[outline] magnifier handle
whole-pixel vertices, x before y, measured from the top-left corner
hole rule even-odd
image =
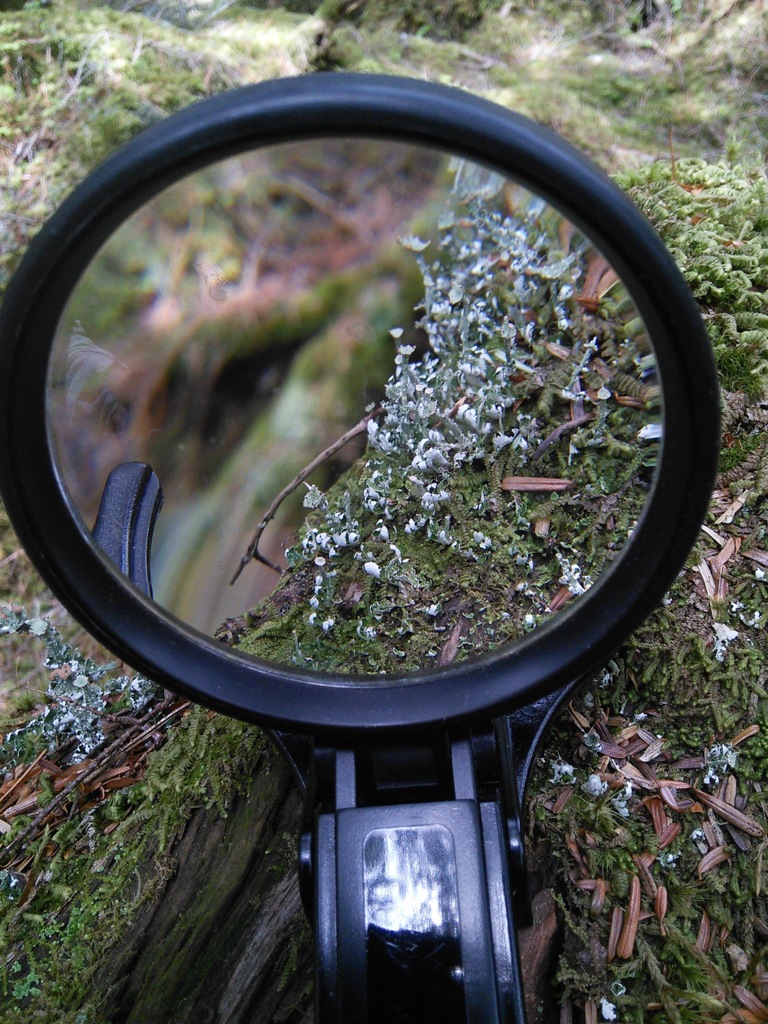
[[[527,1024],[517,939],[518,905],[525,891],[519,875],[526,869],[510,855],[508,817],[513,816],[497,786],[500,763],[485,742],[477,746],[470,737],[456,736],[445,750],[435,742],[431,750],[436,768],[447,754],[448,777],[435,774],[432,798],[424,799],[431,773],[426,745],[420,759],[403,738],[391,748],[315,750],[316,777],[321,791],[330,782],[334,792],[319,800],[312,825],[309,914],[314,923],[316,943],[316,1024]]]
[[[93,532],[93,536],[103,551],[130,580],[147,595],[152,597],[150,555],[153,529],[163,502],[162,488],[156,475],[149,465],[137,462],[121,463],[111,471],[104,489]]]

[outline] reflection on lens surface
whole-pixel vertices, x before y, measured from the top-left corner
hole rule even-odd
[[[443,1024],[461,1024],[466,1018],[463,982],[464,971],[460,941],[461,927],[456,860],[453,837],[443,825],[376,829],[366,837],[363,850],[368,1008],[368,1016],[371,1021],[436,1022]]]
[[[185,621],[209,633],[229,620],[219,636],[260,657],[322,671],[380,674],[440,666],[508,642],[540,624],[584,593],[623,547],[647,499],[662,428],[654,357],[631,299],[602,255],[550,206],[492,171],[424,148],[368,140],[321,140],[278,146],[225,161],[179,182],[132,215],[86,269],[60,326],[50,372],[50,433],[61,474],[77,511],[91,527],[109,470],[123,461],[145,461],[157,472],[166,497],[153,548],[154,598]]]

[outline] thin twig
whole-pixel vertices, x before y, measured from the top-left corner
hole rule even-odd
[[[349,430],[319,454],[293,478],[287,486],[283,488],[272,502],[258,525],[248,548],[230,581],[230,585],[234,584],[247,564],[254,558],[282,575],[283,571],[258,552],[259,544],[265,528],[274,517],[283,501],[307,479],[315,469],[346,445],[350,440],[367,431],[369,422],[382,412],[380,407],[368,414]]]
[[[0,569],[11,563],[23,554],[23,549],[18,549],[13,552],[4,558],[0,563]]]
[[[172,719],[187,710],[191,707],[191,702],[185,700],[182,704],[175,708],[159,721],[147,724],[142,722],[138,724],[144,726],[144,730],[138,735],[132,738],[125,748],[125,752],[127,753],[140,743],[165,725]],[[166,701],[163,706],[167,706]]]
[[[44,695],[48,697],[53,704],[66,704],[88,712],[90,714],[101,721],[107,722],[119,725],[128,724],[142,724],[142,719],[124,713],[118,715],[103,711],[63,694],[53,695],[47,691],[37,690]]]
[[[534,461],[538,461],[544,453],[553,443],[557,441],[566,433],[576,429],[590,421],[594,418],[594,413],[588,413],[570,420],[562,424],[553,430],[550,434],[535,450],[532,457]]]

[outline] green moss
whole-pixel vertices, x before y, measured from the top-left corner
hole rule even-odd
[[[677,19],[668,39],[663,25],[628,34],[622,5],[605,5],[622,16],[612,38],[602,39],[585,30],[585,12],[576,6],[513,3],[467,31],[462,44],[340,23],[332,35],[325,66],[419,75],[466,86],[549,123],[612,168],[668,152],[667,128],[674,127],[676,154],[718,152],[728,136],[763,138],[766,118],[754,91],[768,80],[755,4],[736,5],[732,16],[714,19],[708,10]],[[0,100],[3,104],[0,227],[0,278],[4,281],[30,236],[56,203],[93,163],[145,125],[208,91],[318,65],[318,25],[276,12],[242,15],[192,36],[141,18],[58,0],[54,8],[6,15],[0,25]],[[730,942],[741,947],[758,964],[763,940],[754,920],[768,921],[765,844],[759,839],[743,854],[725,832],[731,863],[699,879],[696,868],[700,853],[689,838],[700,815],[674,815],[684,828],[670,849],[681,856],[674,868],[651,867],[671,896],[665,937],[652,916],[643,922],[635,955],[626,962],[601,962],[611,907],[626,905],[633,854],[655,850],[655,836],[638,805],[628,823],[607,797],[594,802],[580,792],[558,817],[543,806],[553,792],[546,771],[533,785],[532,821],[555,851],[566,918],[574,936],[561,963],[561,983],[577,1002],[607,994],[625,1022],[707,1021],[737,1007],[732,984],[752,985],[751,974],[735,968],[725,952]],[[50,885],[39,890],[24,916],[8,908],[3,936],[17,956],[0,981],[0,1020],[105,1024],[96,1007],[71,1008],[89,998],[94,966],[118,935],[131,928],[131,913],[150,890],[134,895],[135,869],[156,836],[172,836],[195,801],[212,799],[196,763],[188,764],[189,776],[174,774],[191,741],[225,777],[213,778],[222,808],[239,783],[225,769],[260,751],[253,732],[196,713],[139,788],[115,795],[102,811],[104,823],[132,816],[93,849],[65,860],[63,852],[84,840],[77,821],[53,838],[58,848]],[[617,656],[607,677],[592,686],[592,706],[578,705],[591,719],[601,709],[628,722],[639,712],[666,739],[670,759],[695,755],[754,721],[764,730],[741,745],[736,775],[750,814],[766,822],[754,784],[768,773],[768,710],[762,633],[749,623],[767,606],[768,586],[756,576],[757,564],[738,554],[727,565],[728,598],[710,604],[694,567],[717,547],[706,537],[669,599]],[[761,169],[678,160],[627,173],[623,183],[660,228],[701,300],[727,395],[723,472],[746,467],[746,488],[756,491],[733,525],[717,523],[723,504],[712,513],[712,530],[741,540],[741,550],[765,550],[768,516],[751,460],[762,451],[758,400],[765,389],[765,187]],[[583,839],[590,870],[611,882],[606,908],[594,916],[588,895],[574,888],[568,839]],[[581,734],[565,719],[547,745],[545,767],[558,754],[573,760],[582,782],[600,762],[583,746]],[[695,942],[703,911],[729,934],[703,958]],[[2,585],[17,594],[31,585],[8,573],[22,562],[2,547]],[[713,625],[716,620],[740,634],[717,657]],[[82,909],[61,911],[65,891],[80,894]],[[89,870],[116,849],[119,856],[100,873]],[[123,905],[114,899],[114,877],[130,895]],[[626,997],[610,996],[614,982],[628,986]],[[366,601],[380,581],[369,580]],[[483,464],[476,479],[492,478]],[[42,841],[30,854],[43,857]],[[677,773],[696,782],[696,772]],[[644,893],[643,910],[654,909]]]
[[[723,163],[712,164],[701,160],[679,160],[674,167],[667,161],[620,175],[618,179],[658,229],[702,307],[713,344],[724,391],[743,392],[753,398],[763,395],[768,367],[768,249],[764,243],[768,220],[768,185],[763,169]]]
[[[409,361],[414,345],[400,346],[386,389],[381,420],[370,424],[368,454],[325,495],[311,498],[317,509],[302,526],[297,544],[287,553],[289,568],[277,590],[250,614],[240,647],[263,658],[346,672],[397,672],[450,661],[500,646],[546,620],[557,593],[581,594],[620,548],[645,504],[652,449],[637,441],[641,430],[653,421],[656,392],[643,338],[632,336],[630,308],[621,319],[584,313],[577,293],[594,253],[576,239],[571,253],[561,248],[561,222],[528,198],[511,214],[505,197],[479,200],[458,177],[455,189],[470,192],[442,214],[431,263],[419,254],[433,243],[412,241],[425,286],[419,330],[429,338],[429,353]],[[561,481],[562,494],[514,490],[514,478],[532,476]],[[561,442],[561,428],[578,404],[581,419]],[[639,409],[620,404],[615,396],[632,396]]]
[[[373,22],[390,20],[397,29],[410,33],[428,34],[437,38],[460,39],[481,21],[487,10],[499,7],[497,0],[481,2],[476,0],[385,0],[376,0],[365,6],[364,19]]]
[[[245,83],[308,69],[317,50],[318,24],[290,14],[241,12],[236,22],[216,23],[191,35],[136,15],[82,6],[72,0],[59,0],[52,9],[28,9],[4,19],[0,27],[0,74],[4,114],[0,136],[9,149],[0,158],[3,201],[0,205],[0,225],[14,223],[15,231],[0,231],[0,289],[14,267],[23,246],[64,195],[98,162],[148,125],[203,96]]]
[[[0,973],[0,1023],[17,1024],[21,1014],[31,1021],[69,1022],[100,1021],[99,1005],[106,993],[93,990],[93,979],[106,950],[123,935],[142,905],[175,869],[169,852],[195,807],[211,807],[224,816],[236,794],[246,792],[258,764],[267,771],[265,741],[259,730],[194,708],[172,732],[165,746],[150,757],[144,782],[116,794],[95,811],[50,830],[28,849],[29,855],[45,861],[46,879],[20,910],[8,901],[0,907],[0,938],[7,950]],[[106,828],[114,821],[121,822],[116,830]]]
[[[723,533],[720,544],[704,534],[663,605],[634,634],[578,706],[590,722],[611,720],[613,736],[642,714],[642,726],[665,739],[664,755],[652,763],[656,774],[717,792],[717,779],[707,781],[706,757],[750,725],[762,730],[736,747],[733,764],[718,770],[721,785],[728,773],[736,778],[745,811],[764,830],[768,823],[759,790],[767,769],[765,662],[761,640],[768,589],[760,565],[736,554],[726,565],[727,594],[723,600],[708,599],[699,568],[732,537],[747,550],[764,550],[768,509],[756,459],[764,450],[762,397],[766,391],[766,337],[761,319],[765,295],[765,181],[761,168],[680,160],[627,173],[621,181],[655,223],[692,285],[712,336],[725,389],[723,478],[736,480],[740,466],[743,478],[732,487],[750,498],[731,526],[722,515],[731,498],[724,484],[713,505],[712,528]],[[759,922],[766,922],[764,837],[751,838],[701,806],[677,813],[665,807],[669,819],[680,825],[680,833],[662,853],[648,814],[635,803],[630,819],[613,821],[613,838],[605,833],[604,813],[614,789],[587,807],[580,793],[556,816],[541,809],[534,816],[536,833],[546,836],[560,865],[566,919],[573,936],[588,936],[603,952],[598,969],[586,967],[575,943],[567,945],[560,971],[561,985],[580,1003],[605,997],[614,1003],[622,1021],[701,1021],[720,1018],[740,1005],[732,987],[737,984],[754,991],[753,969],[764,951]],[[639,873],[626,854],[652,854],[651,872],[656,884],[667,888],[669,907],[662,929],[644,884],[641,909],[649,911],[631,958],[607,963],[604,958],[613,907],[627,908],[627,874]],[[584,746],[582,734],[564,721],[546,744],[545,765],[560,757],[575,765],[577,786],[599,767],[599,757]],[[573,888],[573,858],[568,845],[577,839],[591,873],[608,883],[608,896],[596,920],[590,914],[590,896]],[[716,825],[730,860],[701,875],[703,819]],[[697,941],[705,914],[719,940],[704,954]],[[534,786],[536,806],[552,792],[544,773]],[[734,966],[729,948],[744,953],[749,969]],[[675,768],[676,761],[700,758],[704,768]],[[604,758],[605,777],[613,777],[616,769]],[[727,344],[721,332],[726,317],[729,334]],[[736,310],[744,310],[749,318],[739,322]],[[615,997],[617,983],[627,994]]]
[[[764,483],[749,461],[764,451],[764,407],[756,396],[766,393],[765,345],[759,319],[736,320],[730,346],[748,379],[742,382],[727,374],[729,349],[717,337],[718,318],[742,308],[750,318],[763,313],[754,306],[764,303],[764,182],[761,171],[725,164],[680,161],[635,172],[624,181],[657,224],[698,295],[728,385],[724,443],[724,472],[743,470],[752,496],[731,527],[721,516],[731,497],[724,486],[713,509],[712,527],[722,541],[703,536],[665,602],[631,638],[577,706],[590,722],[612,720],[613,734],[637,721],[666,742],[653,767],[658,775],[717,793],[716,781],[708,780],[706,757],[754,722],[766,730],[768,699],[761,635],[768,587],[758,563],[734,555],[726,570],[728,589],[725,599],[708,599],[698,567],[714,556],[727,538],[737,537],[744,549],[765,550],[768,518]],[[532,785],[533,834],[546,840],[559,867],[563,906],[570,935],[559,971],[560,985],[577,1003],[613,1001],[628,1024],[653,1020],[699,1022],[738,1006],[733,985],[753,986],[751,975],[730,962],[729,943],[756,964],[761,954],[760,922],[768,921],[763,839],[732,829],[718,814],[711,817],[730,859],[701,875],[703,804],[686,812],[666,811],[681,831],[663,850],[641,801],[646,791],[625,792],[619,775],[566,719],[547,742],[541,775]],[[411,565],[408,580],[380,576],[357,584],[342,569],[329,581],[325,568],[297,562],[296,576],[275,602],[287,619],[272,618],[274,608],[256,610],[247,647],[260,654],[316,667],[377,671],[428,662],[440,648],[424,614],[434,578],[450,581],[449,593],[463,596],[439,622],[462,643],[477,643],[479,630],[496,628],[492,609],[509,607],[506,596],[495,588],[494,559],[482,565],[484,616],[470,599],[478,567],[452,561],[450,549],[429,551],[400,532],[396,538],[402,559]],[[642,909],[649,912],[631,956],[608,963],[605,954],[612,908],[626,909],[631,877],[639,872],[634,858],[648,853],[654,884],[667,888],[669,909],[661,927],[649,892],[643,890]],[[726,773],[736,777],[746,812],[760,830],[768,824],[758,788],[768,769],[766,731],[741,742]],[[466,471],[461,486],[453,479],[451,535],[463,541],[461,504],[499,479],[487,462]],[[559,791],[549,783],[550,764],[561,756],[575,766],[577,789],[563,813],[555,816],[544,806]],[[306,538],[345,502],[356,510],[364,503],[365,473],[344,479],[339,496],[327,493],[328,508],[307,521]],[[608,895],[600,911],[590,910],[591,896],[573,886],[573,841],[579,845],[588,877],[604,879]],[[327,633],[306,631],[307,609],[299,615],[292,589],[319,598],[318,616],[335,618]],[[382,520],[374,515],[362,528],[366,553],[382,568],[388,543],[375,535]],[[509,519],[488,514],[481,527],[502,547],[510,543]],[[580,789],[597,770],[612,776],[614,786],[596,799]],[[721,941],[705,954],[696,943],[704,915]],[[746,250],[734,273],[733,238]],[[674,768],[677,761],[699,758],[703,768]],[[391,505],[389,525],[402,523],[404,511]],[[382,647],[390,651],[393,660],[382,661]],[[376,633],[366,642],[367,626]]]

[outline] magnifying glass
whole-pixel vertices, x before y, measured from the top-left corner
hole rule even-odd
[[[717,375],[699,313],[674,263],[647,222],[605,175],[558,137],[522,117],[453,88],[380,76],[329,74],[264,83],[202,101],[144,133],[95,171],[66,201],[28,249],[0,312],[0,487],[17,532],[47,582],[76,617],[109,648],[160,684],[216,710],[265,725],[291,761],[307,795],[299,847],[302,891],[317,939],[318,1021],[524,1021],[514,925],[528,913],[519,809],[537,742],[568,691],[607,659],[659,601],[683,564],[707,507],[719,447]]]

